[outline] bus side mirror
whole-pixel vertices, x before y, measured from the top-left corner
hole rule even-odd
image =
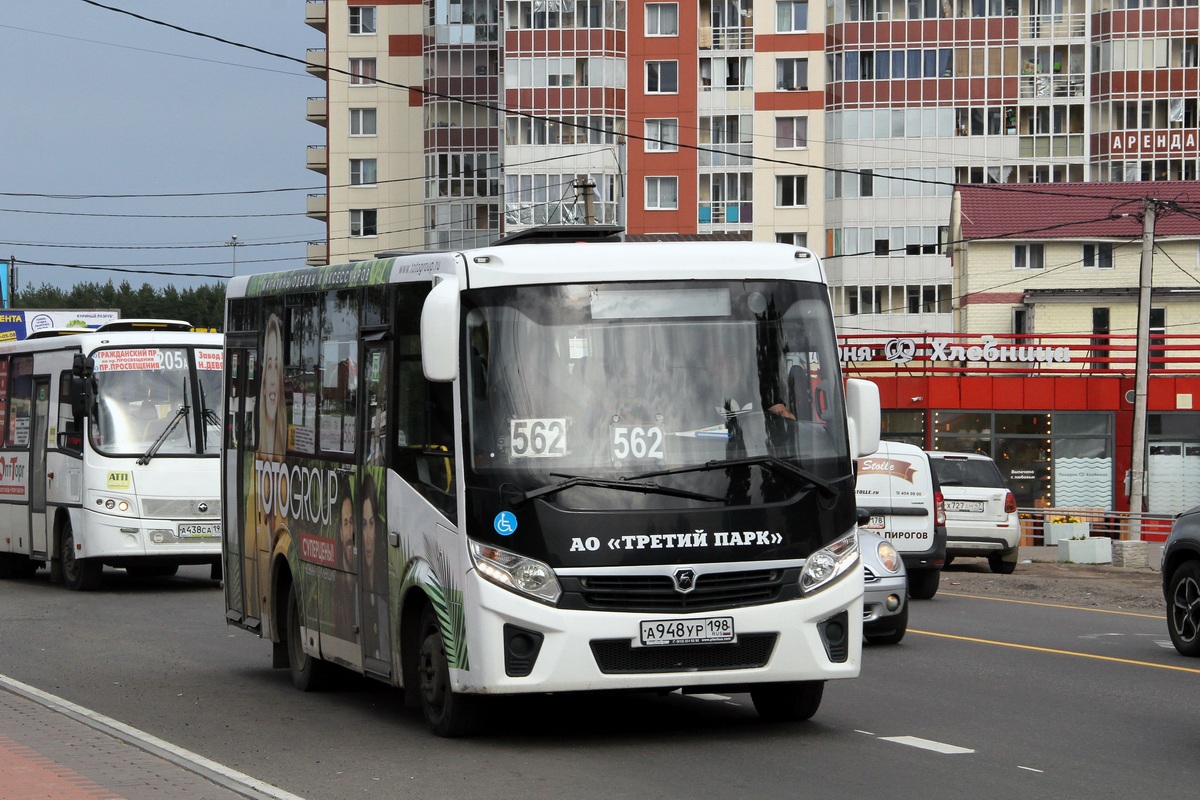
[[[847,425],[851,452],[851,458],[858,458],[872,454],[879,449],[881,421],[881,407],[878,386],[870,381],[859,379],[847,379],[846,386]]]
[[[73,359],[69,390],[71,408],[73,417],[80,419],[84,417],[89,413],[95,397],[94,392],[94,358],[76,352]]]
[[[452,382],[458,375],[459,321],[460,312],[459,293],[459,282],[455,276],[441,276],[441,281],[430,291],[423,304],[420,326],[422,364],[425,377],[431,382]]]

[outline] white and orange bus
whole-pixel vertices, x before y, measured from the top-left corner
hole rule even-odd
[[[140,576],[172,575],[183,564],[208,564],[219,577],[221,529],[219,478],[223,336],[197,331],[183,321],[130,319],[105,324],[96,329],[45,330],[20,341],[0,345],[0,577],[25,577],[48,565],[52,578],[78,591],[97,588],[106,564]]]
[[[843,382],[823,269],[812,251],[767,243],[522,243],[517,241],[466,251],[403,255],[356,263],[234,278],[227,291],[224,482],[226,619],[273,642],[275,662],[305,691],[320,685],[331,662],[405,689],[439,736],[468,733],[484,718],[489,695],[621,689],[748,692],[763,716],[805,720],[817,711],[826,680],[858,676],[861,656],[863,573],[857,547],[853,458],[874,452],[879,438],[879,394],[868,381]],[[566,233],[574,241],[589,232],[576,226]]]

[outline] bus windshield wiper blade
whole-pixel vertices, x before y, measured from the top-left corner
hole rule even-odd
[[[727,498],[705,494],[653,483],[638,481],[604,479],[584,476],[567,476],[551,473],[566,478],[556,483],[529,490],[516,495],[509,500],[512,505],[519,505],[531,499],[548,496],[575,486],[588,486],[638,492],[649,494],[659,494],[703,501],[724,503]]]
[[[179,423],[189,413],[189,407],[184,403],[179,409],[161,433],[148,449],[136,462],[139,465],[143,465],[148,464],[166,440],[173,430],[177,427]]]
[[[739,466],[769,466],[796,475],[816,487],[829,497],[836,497],[840,492],[833,483],[785,459],[768,455],[760,455],[741,458],[714,460],[691,466],[645,473],[633,477],[630,479],[642,480],[654,477],[700,471],[708,471]]]

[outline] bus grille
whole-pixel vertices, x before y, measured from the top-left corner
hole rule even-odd
[[[606,674],[661,673],[762,668],[766,665],[773,651],[777,638],[777,633],[742,634],[735,643],[642,647],[633,647],[628,639],[591,641],[591,646],[598,668]]]
[[[219,498],[211,499],[147,498],[142,501],[142,512],[145,517],[155,519],[171,519],[175,520],[199,518],[204,519],[220,519],[222,510],[222,504]],[[200,511],[200,505],[206,505],[206,511]]]
[[[672,578],[667,575],[593,575],[564,580],[564,589],[568,594],[559,606],[595,610],[641,612],[692,612],[771,603],[798,596],[797,584],[798,570],[769,569],[749,571],[709,573],[698,575],[693,591],[684,594],[676,590]]]

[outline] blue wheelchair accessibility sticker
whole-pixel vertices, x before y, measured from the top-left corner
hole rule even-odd
[[[508,511],[502,511],[495,516],[494,521],[494,528],[496,532],[503,536],[507,536],[513,534],[516,530],[518,526],[517,520],[514,513]]]

